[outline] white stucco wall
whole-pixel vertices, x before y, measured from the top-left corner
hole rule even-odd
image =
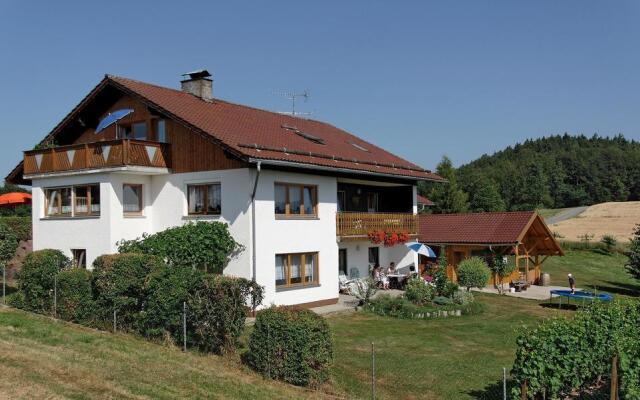
[[[323,176],[267,170],[263,169],[260,175],[256,198],[256,251],[257,255],[256,280],[265,286],[265,305],[272,303],[279,305],[305,303],[338,298],[338,251],[335,222],[337,207],[336,203],[337,189],[336,178]],[[280,182],[318,185],[318,218],[311,220],[286,220],[276,219],[274,208],[274,182]],[[304,252],[319,252],[318,271],[319,285],[314,287],[275,291],[275,254],[301,253]]]
[[[128,173],[103,173],[33,179],[33,208],[34,250],[49,248],[59,249],[71,257],[71,249],[86,249],[88,268],[98,256],[116,252],[118,240],[138,238],[144,233],[153,233],[197,219],[221,221],[227,223],[234,238],[243,246],[243,250],[232,259],[225,268],[225,274],[252,279],[252,218],[251,195],[257,170],[235,169],[229,170],[160,175],[147,175]],[[335,177],[262,169],[256,193],[256,281],[265,287],[264,306],[308,303],[337,298],[338,294],[338,248],[348,248],[348,268],[357,267],[364,278],[368,272],[368,241],[338,243],[336,239],[337,181]],[[52,219],[44,217],[43,187],[100,183],[101,213],[100,217]],[[313,287],[275,291],[275,254],[317,252],[319,256],[318,269],[319,285]],[[274,209],[275,182],[317,185],[318,191],[318,219],[276,219]],[[187,185],[197,183],[221,183],[222,209],[221,216],[191,217],[187,215]],[[130,217],[124,216],[122,206],[122,187],[124,183],[143,184],[143,216]],[[417,264],[417,257],[402,245],[391,248],[380,247],[380,262],[384,267],[394,260],[400,267]],[[416,208],[414,186],[414,213]]]

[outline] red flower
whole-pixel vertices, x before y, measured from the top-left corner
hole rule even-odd
[[[376,230],[374,231],[369,231],[368,236],[370,241],[375,244],[379,244],[385,241],[385,236],[386,238],[385,232],[381,230]]]

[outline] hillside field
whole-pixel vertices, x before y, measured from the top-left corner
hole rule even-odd
[[[618,241],[623,242],[627,242],[631,238],[635,225],[640,223],[640,201],[632,201],[628,202],[608,202],[590,206],[586,210],[576,217],[553,224],[549,226],[552,231],[562,235],[561,240],[580,242],[579,236],[586,234],[590,234],[594,235],[593,241],[599,241],[603,235],[610,234],[615,236]]]

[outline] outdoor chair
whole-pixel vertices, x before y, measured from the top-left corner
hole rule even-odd
[[[347,293],[349,290],[350,284],[354,281],[349,279],[348,279],[346,275],[344,274],[340,274],[339,277],[339,291],[343,293]]]

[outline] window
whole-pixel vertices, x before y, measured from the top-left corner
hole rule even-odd
[[[86,184],[76,186],[49,188],[44,188],[45,198],[45,217],[72,217],[95,216],[100,215],[100,189],[99,184]]]
[[[74,186],[74,216],[87,215],[100,215],[100,189],[98,184],[91,184],[93,185],[79,186]]]
[[[294,288],[317,285],[319,281],[318,276],[318,252],[313,253],[279,254],[275,256],[275,283],[277,289],[290,288]]]
[[[73,263],[74,267],[86,269],[86,249],[71,249],[71,250],[73,257]]]
[[[292,217],[296,216],[311,217],[317,216],[317,186],[308,185],[288,184],[277,183],[275,186],[275,210],[276,216],[283,217]]]
[[[124,214],[136,214],[138,215],[142,213],[142,205],[143,197],[142,190],[143,186],[139,184],[123,184],[123,208]]]
[[[188,213],[191,215],[221,215],[221,186],[218,182],[214,184],[208,184],[188,185]]]
[[[375,266],[377,263],[379,266],[379,247],[369,247],[368,250],[368,257],[370,266]]]
[[[347,268],[348,270],[347,263],[347,249],[339,249],[339,262],[338,264],[339,274],[342,274],[347,275]]]
[[[163,119],[157,119],[154,121],[155,129],[156,141],[161,142],[166,142],[166,121]]]
[[[146,140],[147,136],[147,132],[146,121],[123,125],[118,125],[117,138],[131,139]]]

